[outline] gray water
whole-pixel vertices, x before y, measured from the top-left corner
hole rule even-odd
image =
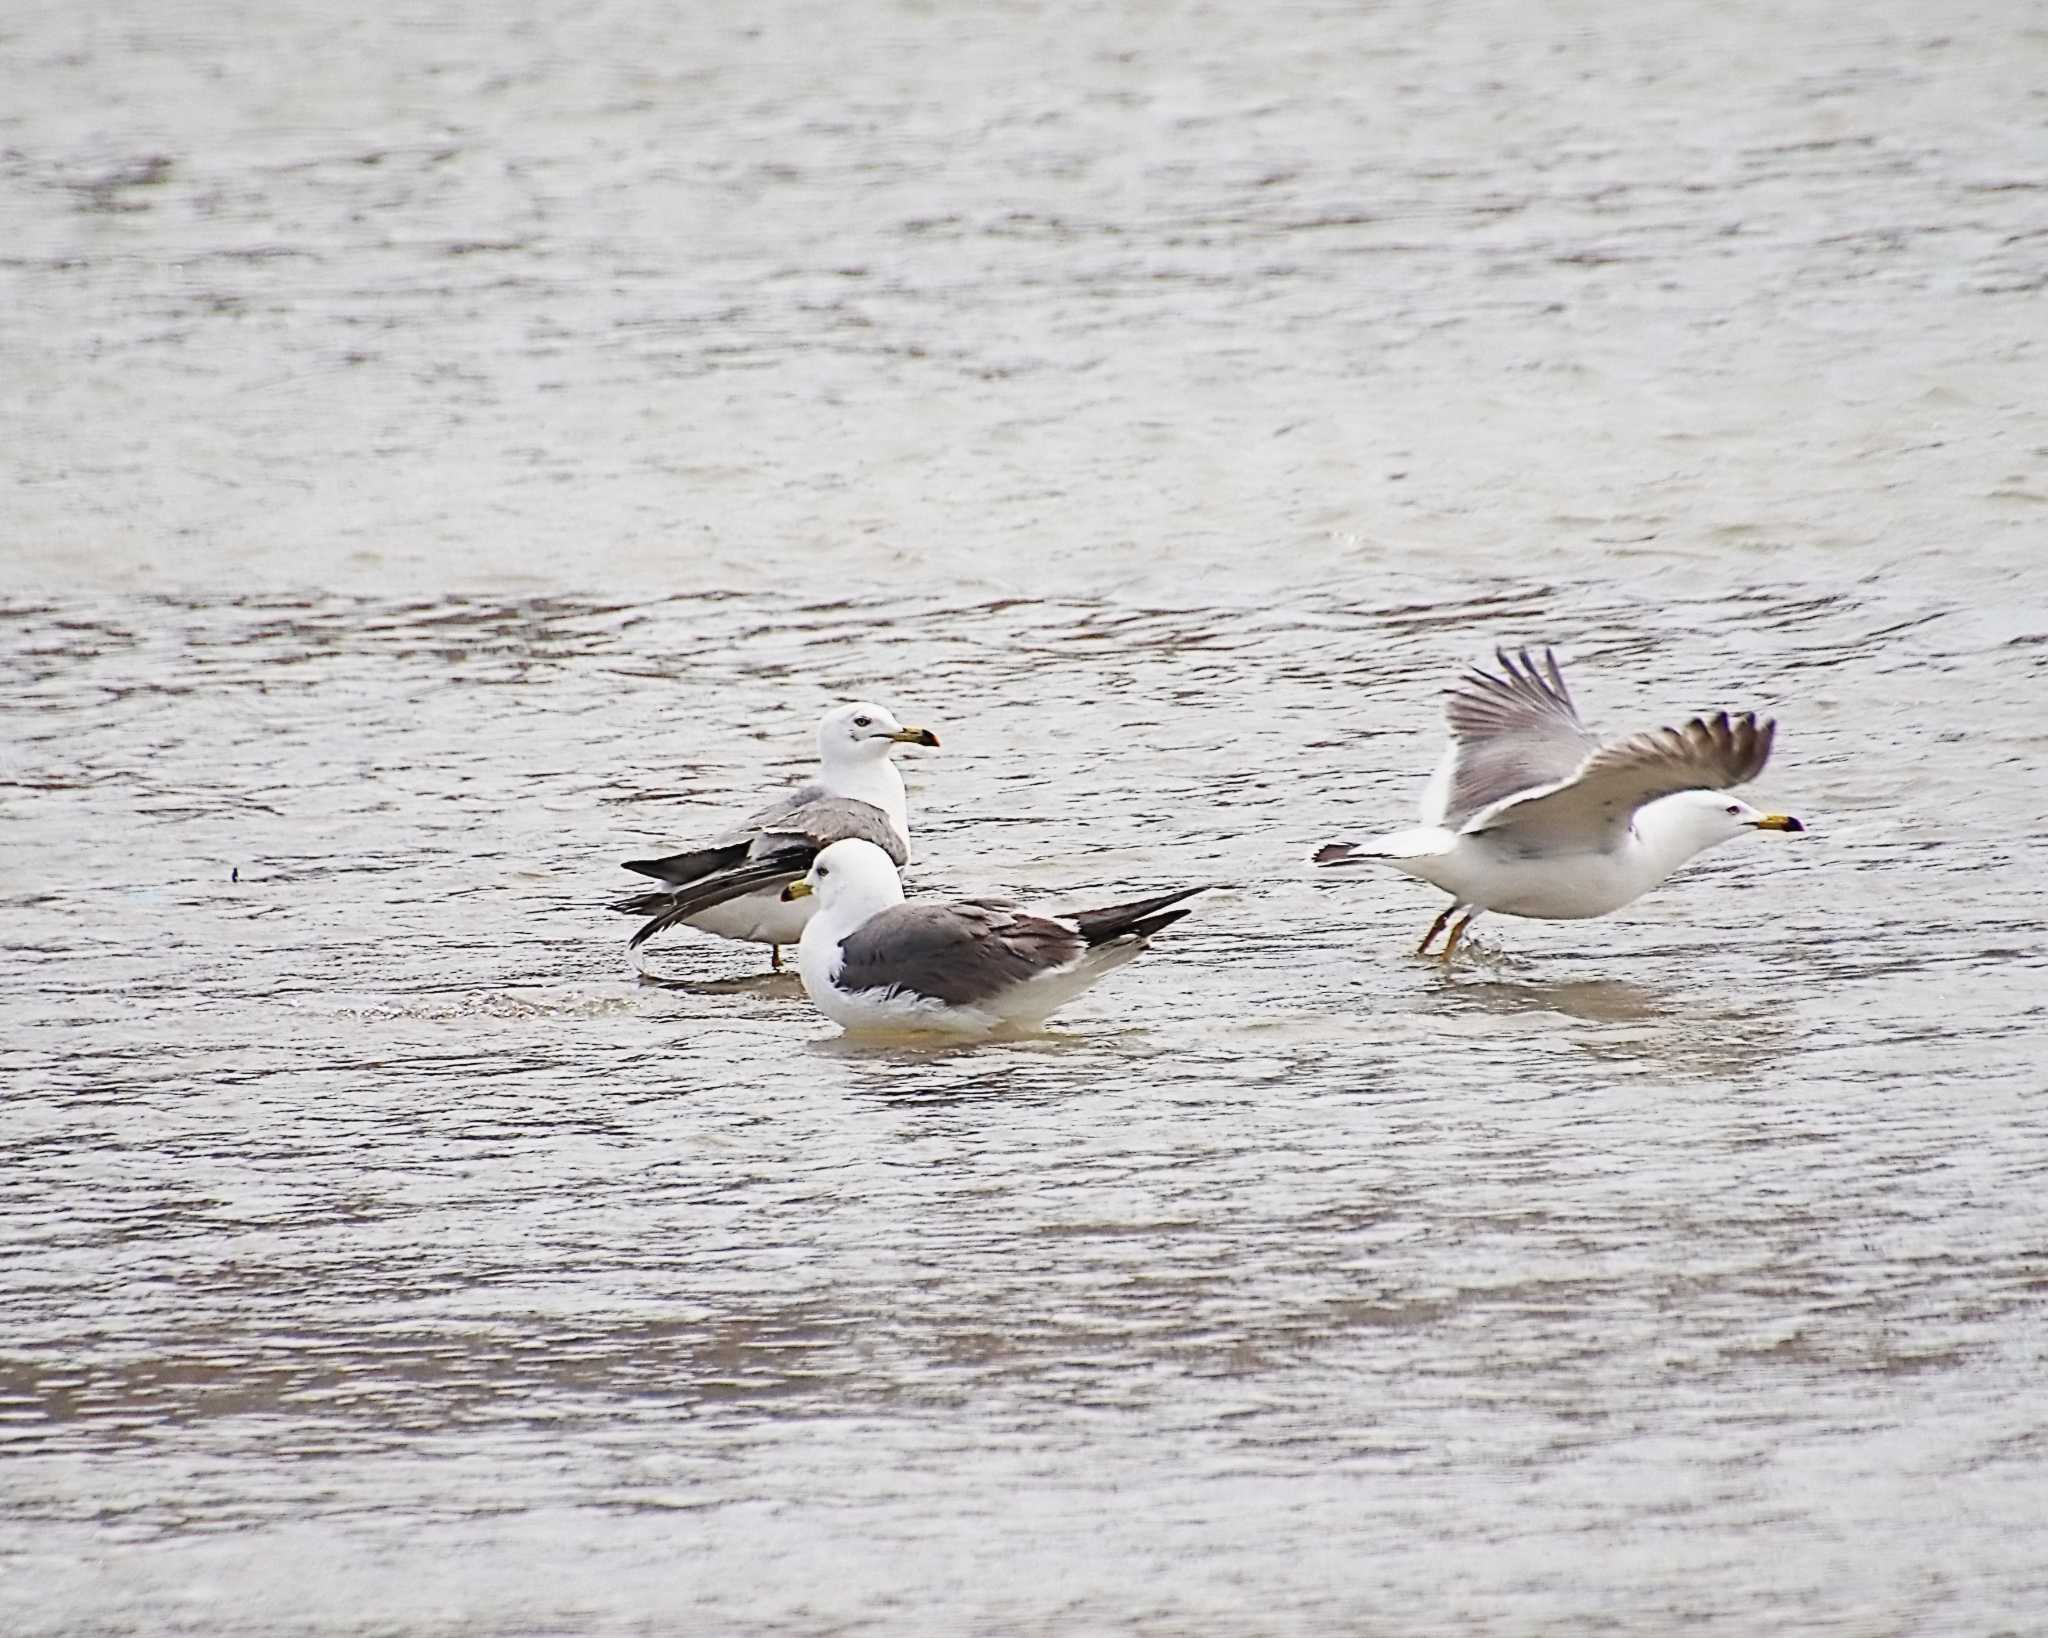
[[[2034,1633],[2048,1626],[2048,1075],[2047,484],[2048,36],[2033,5],[798,6],[592,5],[574,13],[24,2],[0,22],[0,1629],[10,1634],[1158,1633]],[[643,982],[624,957],[617,860],[718,824],[803,768],[817,711],[858,692],[938,729],[943,750],[907,753],[922,892],[1005,889],[1066,907],[1206,879],[1228,884],[1040,1039],[965,1049],[849,1046],[751,948],[673,937]],[[1729,844],[1621,915],[1580,925],[1487,920],[1474,959],[1448,974],[1407,954],[1441,900],[1415,882],[1312,872],[1316,844],[1406,822],[1439,746],[1438,691],[1497,641],[1560,643],[1591,721],[1617,732],[1724,705],[1778,716],[1779,754],[1751,795],[1812,831]]]

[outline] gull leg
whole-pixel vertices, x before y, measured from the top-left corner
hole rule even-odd
[[[1431,944],[1460,907],[1454,899],[1434,920],[1424,938],[1414,953],[1419,956],[1427,954]]]
[[[1448,966],[1465,932],[1476,918],[1479,911],[1475,910],[1468,913],[1452,927],[1449,937],[1439,957],[1444,965]]]
[[[771,943],[771,971],[780,972],[784,969],[779,944]]]

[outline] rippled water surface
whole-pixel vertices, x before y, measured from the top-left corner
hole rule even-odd
[[[2035,8],[1536,6],[597,8],[486,24],[462,10],[30,5],[0,24],[0,464],[0,1627],[10,1634],[471,1635],[655,1632],[2034,1633],[2048,1617],[2048,910],[2048,423],[2043,416],[2045,34]],[[1205,879],[1227,885],[1040,1039],[976,1048],[847,1045],[750,948],[671,937],[634,973],[616,861],[716,824],[803,769],[818,710],[860,692],[940,731],[943,750],[907,753],[921,892],[1006,889],[1065,906]],[[1474,960],[1449,974],[1407,955],[1441,899],[1412,881],[1311,872],[1318,842],[1406,821],[1438,749],[1437,692],[1496,641],[1560,643],[1588,718],[1617,732],[1724,704],[1780,717],[1779,753],[1753,794],[1812,831],[1729,844],[1620,916],[1578,925],[1487,919]]]

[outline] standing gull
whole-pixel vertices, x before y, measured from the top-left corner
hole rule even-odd
[[[1483,911],[1541,919],[1580,919],[1609,914],[1649,891],[1698,853],[1749,830],[1802,832],[1798,818],[1760,812],[1722,789],[1755,779],[1770,757],[1776,725],[1751,713],[1715,715],[1605,743],[1589,732],[1579,718],[1554,655],[1546,648],[1540,667],[1525,650],[1517,658],[1496,650],[1503,676],[1477,670],[1445,696],[1450,747],[1423,795],[1421,826],[1358,844],[1332,842],[1313,855],[1315,864],[1333,867],[1380,861],[1449,892],[1454,902],[1434,921],[1416,953],[1424,954],[1446,923],[1459,915],[1440,956],[1448,964],[1466,930]]]
[[[783,889],[785,899],[816,898],[817,912],[803,931],[798,964],[805,990],[821,1011],[852,1033],[936,1032],[969,1037],[1036,1027],[1061,1006],[1145,951],[1152,936],[1189,913],[1171,907],[1205,889],[1197,886],[1136,902],[1053,917],[1032,916],[999,901],[977,899],[944,904],[906,904],[896,866],[886,852],[867,841],[846,838],[821,850],[806,877]]]
[[[903,726],[887,708],[858,700],[828,710],[818,726],[819,778],[796,787],[737,826],[690,849],[660,858],[627,861],[625,867],[668,885],[613,902],[616,912],[651,917],[630,939],[630,950],[670,927],[682,925],[730,939],[771,945],[771,966],[782,969],[780,946],[799,941],[813,907],[783,900],[780,889],[804,875],[821,849],[838,840],[857,837],[879,848],[899,866],[909,859],[909,833],[905,787],[890,755],[902,743],[937,748],[939,739],[928,729]]]

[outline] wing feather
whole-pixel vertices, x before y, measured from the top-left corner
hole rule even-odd
[[[715,872],[731,868],[743,860],[763,831],[829,796],[824,786],[815,780],[793,787],[739,823],[711,836],[695,846],[656,858],[624,861],[624,868],[679,886],[685,886]]]
[[[806,874],[818,852],[833,842],[851,838],[867,840],[882,848],[900,869],[908,860],[908,847],[884,811],[854,799],[825,797],[787,810],[776,810],[751,840],[661,860],[639,861],[629,867],[674,884],[670,893],[647,892],[613,902],[614,911],[652,917],[628,941],[633,950],[652,937],[722,903],[769,887],[778,888]],[[697,862],[711,856],[705,868],[695,868]]]
[[[1085,953],[1089,942],[1071,925],[1017,912],[994,902],[969,900],[945,905],[899,904],[872,917],[841,942],[842,963],[835,982],[847,991],[883,990],[931,998],[952,1005],[974,1005],[991,999],[1016,985],[1068,965]]]
[[[1767,764],[1774,742],[1776,722],[1747,713],[1732,716],[1726,711],[1600,745],[1567,777],[1546,787],[1512,796],[1473,816],[1463,828],[1466,834],[1512,830],[1537,841],[1546,835],[1584,847],[1629,824],[1635,812],[1647,803],[1690,789],[1724,789],[1753,780]]]
[[[855,838],[868,841],[883,849],[900,870],[909,860],[907,843],[883,809],[851,798],[824,797],[801,806],[761,827],[761,834],[751,850],[756,854],[785,851],[793,841],[808,845],[814,853],[837,841]]]
[[[1511,796],[1563,780],[1575,771],[1601,743],[1581,721],[1553,650],[1545,649],[1539,662],[1525,649],[1516,656],[1497,648],[1500,676],[1476,668],[1445,695],[1444,711],[1451,744],[1423,799],[1422,824],[1457,829],[1478,813]]]
[[[727,901],[767,888],[779,888],[807,873],[816,850],[794,849],[785,854],[761,858],[664,894],[650,893],[614,903],[613,908],[624,913],[651,914],[651,918],[637,930],[629,941],[629,950],[638,948],[649,939]]]
[[[840,988],[851,991],[878,989],[927,997],[953,1005],[977,1005],[1038,977],[1069,968],[1094,947],[1112,942],[1145,939],[1188,914],[1180,902],[1206,889],[1198,886],[1138,901],[1055,917],[1034,916],[995,900],[968,900],[946,905],[901,904],[874,916],[841,942],[842,965],[836,978]]]
[[[1147,938],[1189,914],[1189,909],[1168,909],[1199,893],[1208,890],[1209,883],[1138,901],[1072,913],[1061,919],[1071,921],[1090,946],[1125,937]]]

